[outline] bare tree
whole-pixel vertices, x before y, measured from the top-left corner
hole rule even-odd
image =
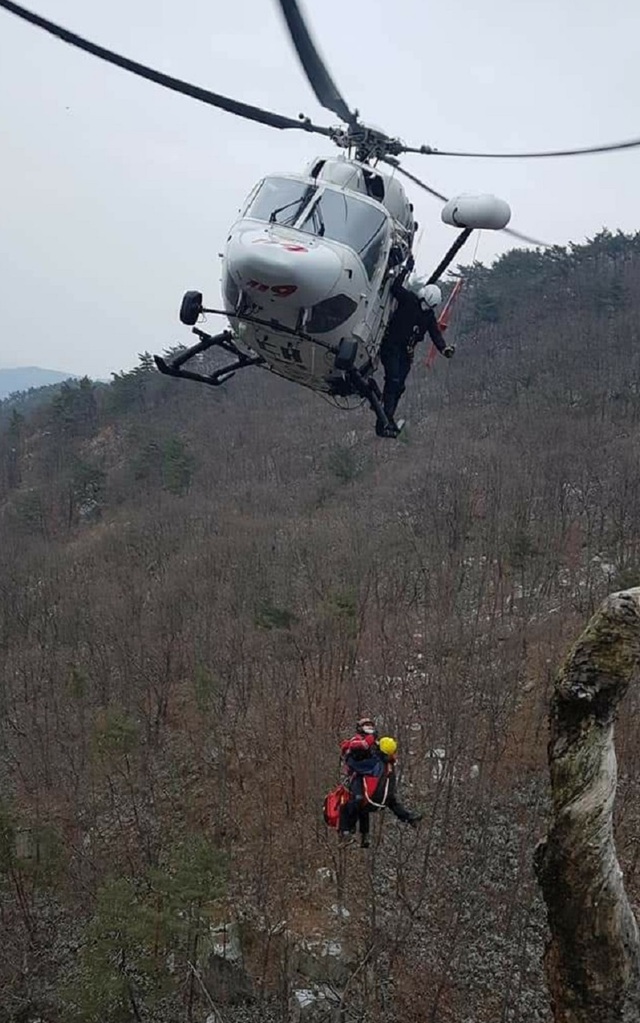
[[[625,891],[613,839],[613,812],[616,789],[617,767],[613,737],[617,709],[628,688],[640,657],[640,587],[611,594],[592,618],[558,672],[551,706],[549,755],[552,795],[552,820],[549,835],[536,851],[536,871],[546,904],[551,935],[545,963],[555,1023],[630,1023],[640,1018],[640,941],[636,922]]]

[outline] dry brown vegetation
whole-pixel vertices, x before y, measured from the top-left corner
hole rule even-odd
[[[549,1019],[541,965],[545,920],[532,872],[532,852],[544,822],[546,713],[551,677],[568,642],[607,592],[640,579],[638,508],[640,504],[640,240],[606,235],[568,252],[512,253],[491,269],[469,268],[454,363],[415,368],[404,410],[411,425],[399,443],[377,441],[368,411],[336,412],[314,396],[252,369],[219,391],[159,378],[147,360],[109,385],[68,384],[43,403],[0,404],[0,654],[1,660],[0,1017],[12,1023],[203,1019],[211,1007],[188,964],[199,960],[210,922],[242,920],[259,1019],[288,1020],[290,990],[298,983],[290,934],[340,936],[351,981],[343,982],[345,1019],[440,1023],[529,1023]],[[375,713],[401,742],[403,796],[426,811],[418,834],[380,817],[370,855],[355,849],[340,857],[321,820],[321,798],[337,777],[337,741],[361,712]],[[621,771],[617,846],[632,901],[638,890],[638,697],[632,695],[620,729]],[[436,772],[429,750],[445,749],[444,771]],[[337,922],[331,904],[347,905],[350,919]],[[318,878],[322,866],[335,870],[334,881]]]

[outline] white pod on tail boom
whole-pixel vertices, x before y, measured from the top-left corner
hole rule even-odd
[[[463,195],[450,199],[442,209],[441,217],[443,222],[451,226],[462,228],[500,230],[508,225],[511,215],[511,211],[507,202],[497,197],[488,194],[475,196],[471,195]]]

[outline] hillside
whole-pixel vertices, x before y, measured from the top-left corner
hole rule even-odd
[[[585,246],[508,254],[491,267],[469,267],[456,329],[457,358],[427,371],[419,357],[403,406],[410,425],[399,442],[379,441],[367,410],[345,412],[256,369],[216,390],[160,377],[144,356],[139,367],[98,388],[87,379],[63,385],[51,400],[31,410],[0,406],[0,638],[2,653],[0,885],[0,1017],[9,1021],[205,1020],[213,1007],[225,1021],[293,1020],[302,1002],[294,992],[328,984],[342,992],[349,1019],[395,1023],[533,1023],[550,1019],[540,963],[546,926],[531,867],[533,846],[544,829],[546,705],[551,678],[568,641],[607,592],[640,580],[640,237],[603,234]],[[418,833],[378,814],[371,853],[352,848],[339,855],[321,820],[322,796],[337,781],[337,744],[362,712],[374,713],[401,745],[401,796],[427,813]],[[633,694],[620,727],[619,851],[631,900],[640,895],[636,869],[640,754]],[[245,963],[219,967],[209,925],[237,923]],[[327,941],[340,944],[336,963],[321,951]]]
[[[63,382],[70,379],[72,375],[57,371],[45,369],[38,367],[17,367],[13,368],[0,368],[0,400],[12,394]]]

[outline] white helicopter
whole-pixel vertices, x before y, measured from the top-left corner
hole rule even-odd
[[[346,121],[346,129],[328,130],[329,137],[348,152],[335,158],[316,157],[302,174],[282,174],[266,177],[253,189],[228,237],[222,264],[222,311],[205,307],[199,290],[185,293],[179,317],[202,340],[170,359],[154,356],[160,372],[217,386],[227,381],[238,369],[258,365],[303,386],[339,398],[356,396],[367,401],[375,413],[379,436],[397,436],[404,422],[389,423],[375,377],[381,345],[397,303],[391,292],[394,282],[404,280],[413,267],[412,245],[417,227],[412,205],[395,171],[404,173],[395,156],[410,149],[380,131],[364,126],[345,105],[320,58],[304,22],[296,0],[278,0],[303,66],[320,102]],[[442,220],[461,232],[426,284],[435,284],[474,229],[504,229],[512,216],[508,204],[494,196],[461,196],[445,202]],[[234,355],[233,361],[209,374],[184,368],[186,363],[214,346]],[[212,336],[195,326],[203,313],[225,313],[232,328]],[[306,131],[319,130],[305,120]],[[390,165],[390,171],[380,170],[380,162]]]
[[[352,158],[315,159],[305,174],[268,176],[251,192],[239,219],[230,230],[222,270],[223,311],[204,307],[202,292],[187,291],[180,310],[181,322],[192,326],[201,341],[170,360],[154,356],[159,371],[216,386],[225,382],[240,368],[259,365],[294,382],[335,397],[358,396],[367,400],[376,414],[382,437],[398,435],[388,422],[374,374],[378,366],[380,347],[396,303],[390,291],[394,282],[404,278],[413,265],[411,250],[416,226],[411,205],[399,180]],[[491,196],[452,199],[443,209],[444,222],[463,228],[460,235],[427,283],[435,282],[474,228],[502,229],[510,219],[508,204]],[[189,360],[216,345],[235,356],[234,361],[208,375],[182,368]],[[194,326],[202,313],[224,312],[232,328],[213,336]]]
[[[338,398],[356,396],[367,401],[377,417],[376,431],[383,436],[397,436],[397,426],[387,418],[375,378],[381,347],[396,307],[397,288],[413,269],[412,245],[417,226],[411,204],[397,176],[398,172],[445,204],[441,219],[461,232],[425,284],[435,284],[474,229],[504,230],[521,240],[542,244],[506,227],[511,215],[507,203],[492,196],[463,196],[449,200],[401,166],[397,157],[403,153],[436,154],[430,146],[411,147],[362,122],[344,101],[318,53],[295,0],[278,0],[301,63],[320,104],[338,116],[344,127],[333,128],[317,125],[301,115],[297,120],[225,97],[166,75],[87,40],[9,0],[0,0],[0,7],[76,47],[139,76],[213,106],[277,129],[297,129],[325,136],[347,152],[335,158],[317,157],[303,173],[268,176],[254,188],[228,237],[222,270],[223,309],[206,308],[200,291],[188,291],[183,299],[179,317],[201,340],[170,358],[154,357],[161,373],[219,386],[239,369],[260,366],[296,383]],[[234,360],[211,373],[187,369],[185,364],[213,347],[232,355]],[[231,328],[211,336],[196,325],[202,313],[219,313],[227,317]],[[554,155],[558,154],[450,154],[445,155]]]

